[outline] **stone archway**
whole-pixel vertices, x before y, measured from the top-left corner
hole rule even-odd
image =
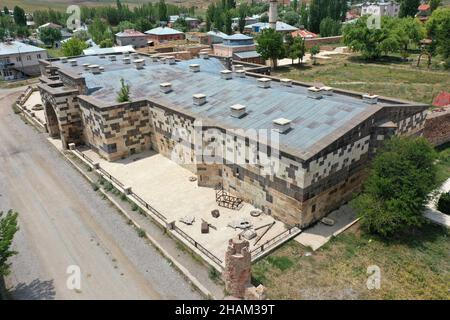
[[[52,138],[56,138],[61,139],[61,133],[59,123],[56,112],[50,102],[46,101],[48,102],[45,102],[45,113],[47,124],[47,130],[49,134]]]

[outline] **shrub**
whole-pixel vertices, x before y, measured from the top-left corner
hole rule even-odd
[[[108,192],[112,190],[113,190],[114,186],[113,187],[112,183],[108,182],[105,184],[105,190]]]
[[[131,207],[132,211],[136,211],[140,208],[134,203],[133,202]]]
[[[123,192],[120,197],[121,200],[123,201],[127,201],[127,197]]]
[[[440,211],[446,214],[450,214],[450,192],[446,193],[441,194],[440,198],[439,198],[437,207],[439,211]]]
[[[99,188],[97,184],[93,184],[92,187],[94,191],[98,191]]]
[[[138,236],[141,238],[145,236],[145,230],[141,229],[143,228],[138,228],[137,231]]]
[[[208,271],[208,275],[211,280],[216,281],[220,278],[220,274],[214,267],[210,266]]]

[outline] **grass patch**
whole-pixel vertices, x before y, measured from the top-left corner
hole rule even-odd
[[[408,236],[394,238],[389,241],[362,233],[356,225],[332,240],[310,256],[303,255],[310,250],[292,240],[268,256],[252,265],[253,284],[262,284],[267,287],[269,299],[450,299],[449,283],[450,275],[450,233],[447,229],[427,223],[421,230],[412,231]],[[366,283],[368,277],[367,268],[373,264],[381,269],[381,290],[367,290]]]
[[[389,97],[397,98],[431,104],[434,97],[442,91],[447,90],[450,86],[450,78],[446,72],[439,72],[413,68],[410,62],[401,62],[391,59],[389,61],[378,63],[368,63],[360,61],[355,55],[348,56],[342,55],[337,55],[328,60],[322,59],[318,59],[319,65],[313,67],[309,64],[290,66],[283,66],[274,71],[274,75],[278,76],[306,82],[321,83],[334,87],[362,92],[370,92]]]

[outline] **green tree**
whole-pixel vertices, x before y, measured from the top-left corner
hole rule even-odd
[[[308,20],[309,16],[307,7],[305,3],[302,3],[300,11],[300,25],[301,25],[306,28],[308,27]]]
[[[450,8],[439,8],[434,11],[426,23],[426,27],[428,35],[433,40],[435,49],[439,54],[441,54],[445,61],[445,67],[450,68]]]
[[[45,27],[40,29],[39,30],[39,36],[40,40],[44,42],[46,45],[50,45],[53,47],[55,42],[60,40],[62,39],[62,35],[60,30],[55,28]]]
[[[26,26],[26,17],[24,9],[18,6],[15,6],[13,10],[13,15],[15,23],[19,26]]]
[[[0,213],[0,276],[5,276],[9,274],[10,270],[10,263],[8,263],[8,259],[18,253],[10,249],[15,233],[19,230],[17,221],[18,213],[9,210],[5,216],[2,210]]]
[[[406,138],[394,137],[386,142],[384,146],[375,158],[368,178],[364,185],[362,193],[352,201],[351,206],[358,211],[361,225],[367,232],[388,236],[407,231],[413,228],[421,226],[424,220],[422,212],[428,199],[428,195],[436,186],[436,167],[434,163],[436,154],[432,146],[422,137]]]
[[[232,26],[232,19],[230,11],[226,11],[224,15],[225,31],[226,34],[231,35],[233,33]]]
[[[167,7],[164,0],[160,0],[158,4],[158,15],[159,21],[166,21],[166,23],[169,19],[167,11]]]
[[[129,21],[125,20],[123,21],[121,21],[117,27],[118,27],[118,30],[122,32],[127,29],[136,29],[136,24],[133,23]]]
[[[406,52],[410,44],[418,45],[421,39],[425,38],[425,29],[422,23],[416,19],[411,17],[407,17],[402,19],[395,19],[395,25],[393,31],[396,35],[402,48],[401,50]]]
[[[343,30],[343,43],[355,51],[360,52],[365,59],[372,60],[378,59],[383,53],[386,54],[393,52],[398,51],[400,44],[399,38],[396,32],[393,32],[396,20],[394,18],[383,16],[381,19],[381,24],[380,28],[369,28],[367,25],[367,16],[363,16],[355,23],[351,25],[347,25]]]
[[[9,15],[10,13],[9,14],[9,10],[6,5],[5,7],[4,5],[3,11],[5,15]]]
[[[295,12],[297,12],[298,8],[298,0],[293,0],[291,3],[292,7]]]
[[[300,18],[300,17],[296,12],[292,11],[289,11],[285,13],[283,17],[283,21],[288,24],[293,26],[298,25]]]
[[[112,39],[107,38],[100,41],[99,46],[101,48],[108,48],[113,47],[114,43]]]
[[[73,37],[62,44],[62,51],[64,55],[69,57],[72,56],[78,56],[82,54],[84,49],[88,48],[88,45],[82,40],[78,38],[74,37]]]
[[[257,38],[257,46],[256,50],[261,56],[265,60],[272,60],[272,68],[275,68],[277,65],[277,60],[284,58],[285,52],[283,44],[283,39],[282,35],[273,29],[269,28],[268,29],[264,29],[261,33]]]
[[[320,47],[317,45],[315,45],[310,48],[311,59],[312,57],[313,61],[313,65],[316,65],[317,64],[316,57],[317,54],[320,53]]]
[[[296,37],[292,39],[292,42],[289,42],[289,45],[286,50],[287,54],[287,55],[291,60],[292,58],[292,63],[293,65],[295,59],[299,59],[299,64],[303,59],[303,58],[306,52],[306,48],[304,39],[300,37]]]
[[[408,17],[406,16],[414,17],[417,12],[418,12],[418,8],[420,4],[420,0],[401,0],[400,5],[399,13],[399,17]]]
[[[341,23],[338,21],[333,20],[331,17],[327,17],[321,21],[320,26],[320,35],[323,37],[338,36],[341,32]]]
[[[441,0],[430,0],[429,4],[430,6],[430,11],[432,12],[438,8],[441,4]]]
[[[130,99],[130,87],[127,83],[126,85],[125,82],[123,78],[122,77],[120,81],[121,83],[121,88],[119,92],[118,91],[117,102],[119,102],[120,103],[132,101]]]

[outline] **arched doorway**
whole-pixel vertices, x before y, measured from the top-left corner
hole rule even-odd
[[[47,129],[49,134],[52,138],[56,138],[60,139],[61,137],[59,125],[56,113],[51,103],[47,102],[45,104],[45,112],[47,123]]]

